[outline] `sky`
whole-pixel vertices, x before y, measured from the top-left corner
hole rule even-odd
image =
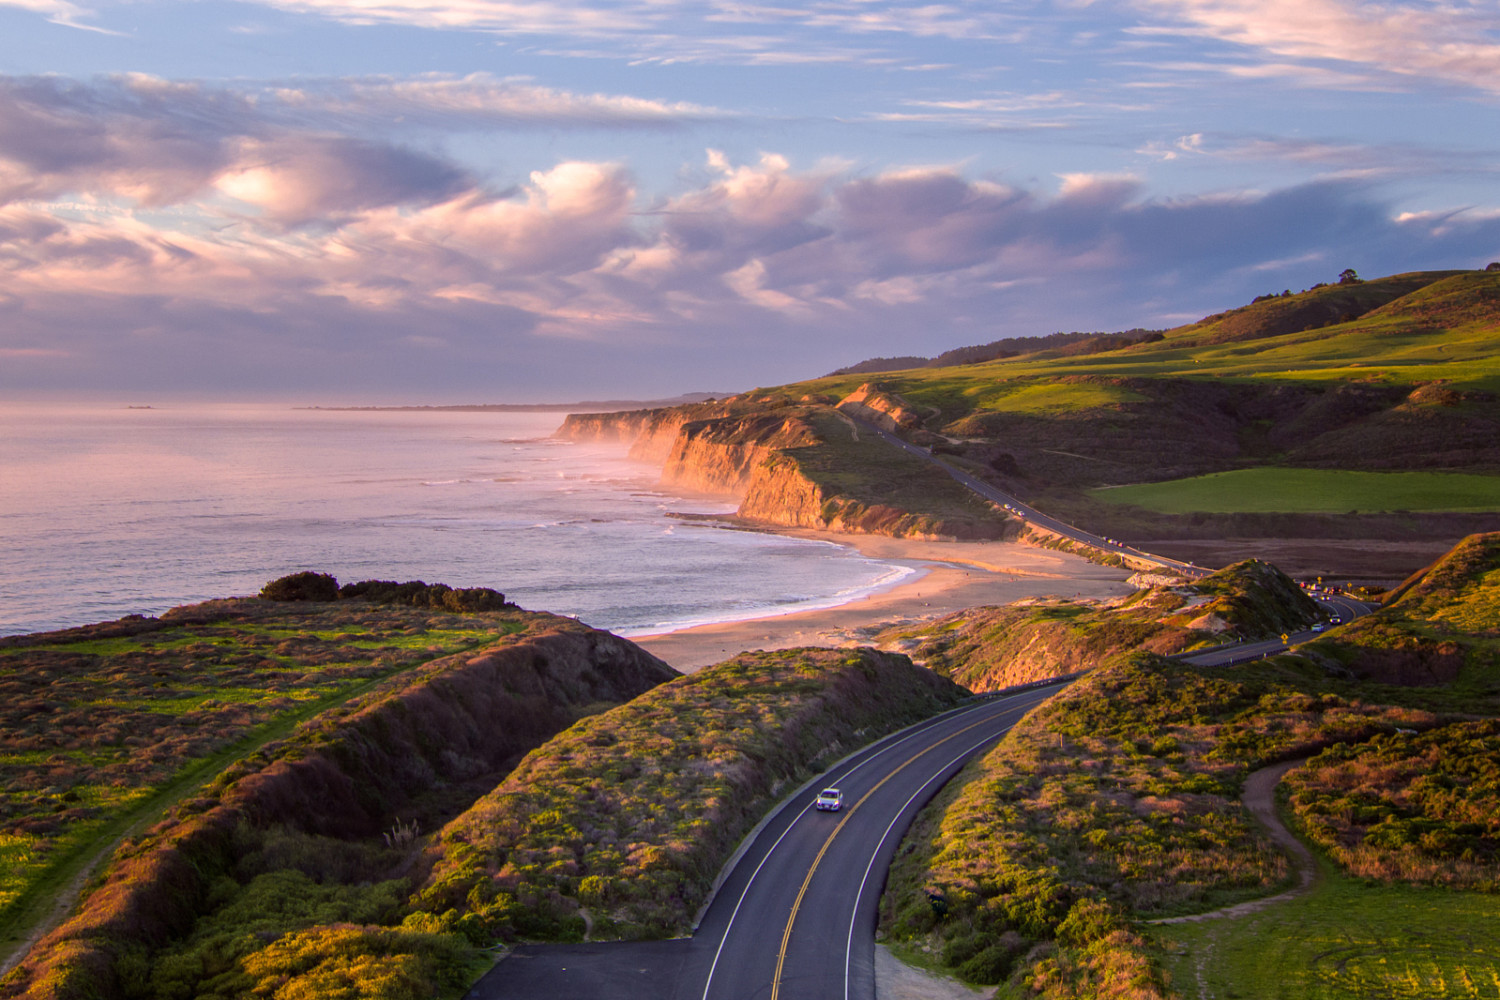
[[[742,2],[731,0],[0,0],[0,393],[11,399],[82,397],[147,403],[178,398],[375,404],[556,401],[734,391],[808,378],[872,356],[926,355],[1010,336],[1170,327],[1281,289],[1301,290],[1352,267],[1365,278],[1418,269],[1479,268],[1500,257],[1500,10],[1498,0],[1018,0]]]

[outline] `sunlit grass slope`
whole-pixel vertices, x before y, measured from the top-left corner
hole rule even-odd
[[[1164,964],[1180,996],[1254,997],[1258,1000],[1431,1000],[1472,1000],[1500,995],[1500,951],[1494,929],[1500,918],[1500,895],[1372,884],[1325,869],[1324,881],[1310,895],[1246,917],[1164,927],[1152,932],[1165,946]]]
[[[1140,654],[1110,661],[1039,709],[935,799],[901,847],[882,905],[882,929],[897,946],[976,983],[1000,983],[1000,997],[1132,999],[1210,997],[1494,997],[1500,966],[1491,925],[1500,912],[1493,890],[1500,881],[1500,740],[1495,723],[1472,721],[1500,713],[1499,534],[1468,538],[1380,611],[1270,661],[1234,668],[1199,668]],[[1307,756],[1313,761],[1289,779],[1294,818],[1324,852],[1325,878],[1312,895],[1250,917],[1191,925],[1148,925],[1151,918],[1200,912],[1285,888],[1287,867],[1238,802],[1246,775],[1262,766]]]
[[[1339,470],[1264,467],[1219,473],[1179,480],[1092,490],[1093,497],[1107,502],[1133,505],[1164,513],[1213,512],[1365,512],[1426,511],[1474,512],[1500,511],[1500,476],[1421,472],[1382,473]]]
[[[1299,630],[1321,617],[1320,609],[1289,578],[1265,562],[1247,561],[1230,566],[1188,586],[1143,588],[1117,604],[1061,601],[972,608],[933,621],[892,627],[876,637],[884,648],[900,648],[929,668],[979,693],[1087,670],[1121,653],[1136,650],[1168,655],[1199,647],[1243,640],[1257,640]]]
[[[992,408],[1013,393],[996,388],[998,382],[1080,375],[1334,381],[1351,379],[1406,383],[1447,380],[1459,388],[1500,389],[1500,272],[1474,271],[1400,275],[1351,286],[1331,286],[1247,306],[1166,332],[1163,339],[1116,351],[1075,355],[1055,350],[973,365],[818,379],[798,385],[838,395],[874,378],[915,402],[940,407],[949,421],[977,409]],[[1288,305],[1305,307],[1299,323],[1287,318]],[[1092,402],[1079,397],[1075,409]]]

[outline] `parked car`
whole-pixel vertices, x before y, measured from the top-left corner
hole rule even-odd
[[[816,809],[822,811],[837,811],[841,809],[842,803],[842,791],[834,786],[823,790],[818,795],[815,805]]]

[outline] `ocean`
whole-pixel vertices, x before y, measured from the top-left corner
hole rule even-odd
[[[492,586],[525,608],[575,616],[590,624],[629,636],[845,603],[918,572],[910,566],[869,559],[844,546],[673,518],[674,513],[728,513],[735,505],[725,499],[685,495],[657,485],[658,469],[626,459],[624,450],[553,439],[564,417],[558,412],[345,411],[264,406],[188,405],[153,408],[7,404],[0,407],[0,635],[51,630],[222,597],[253,594],[270,579],[305,568],[334,574],[340,581],[421,579],[457,587]]]

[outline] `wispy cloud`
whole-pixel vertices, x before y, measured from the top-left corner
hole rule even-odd
[[[1165,19],[1167,23],[1147,24],[1127,30],[1138,35],[1177,35],[1215,39],[1284,59],[1303,60],[1310,64],[1287,65],[1270,62],[1258,68],[1230,65],[1223,68],[1232,74],[1279,75],[1312,86],[1344,86],[1350,81],[1341,68],[1316,65],[1320,62],[1360,66],[1364,75],[1435,83],[1500,95],[1500,12],[1492,3],[1461,0],[1452,3],[1372,2],[1365,0],[1133,0],[1133,5],[1147,15]]]
[[[83,30],[113,35],[120,33],[88,23],[88,19],[94,15],[92,11],[65,0],[0,0],[0,7],[16,7],[39,14],[54,23]]]
[[[396,23],[436,29],[468,29],[510,34],[599,36],[644,30],[669,18],[671,11],[649,2],[611,4],[547,2],[512,2],[505,0],[307,0],[260,0],[264,5],[305,13],[311,13],[354,24]]]
[[[975,43],[1005,42],[1019,38],[1021,21],[1015,14],[996,10],[992,5],[965,0],[939,4],[899,2],[888,0],[824,0],[815,4],[761,4],[719,0],[624,0],[620,2],[518,2],[499,0],[255,0],[268,6],[356,25],[393,24],[437,30],[469,30],[538,40],[538,51],[576,58],[624,59],[635,63],[769,66],[826,64],[904,67],[918,64],[896,48],[885,48],[881,39],[928,39]],[[870,44],[851,44],[840,39],[862,39]]]
[[[580,94],[543,86],[521,78],[502,79],[478,72],[461,77],[429,73],[414,77],[372,77],[299,81],[266,91],[273,110],[304,115],[319,115],[346,122],[353,118],[450,129],[545,125],[550,128],[667,126],[735,117],[719,109],[682,101],[669,102],[625,95]]]
[[[1266,136],[1207,135],[1198,132],[1169,141],[1149,143],[1137,150],[1145,155],[1166,161],[1198,157],[1233,162],[1278,163],[1321,168],[1348,177],[1467,175],[1489,175],[1500,172],[1494,149],[1458,149],[1398,143],[1373,143]]]

